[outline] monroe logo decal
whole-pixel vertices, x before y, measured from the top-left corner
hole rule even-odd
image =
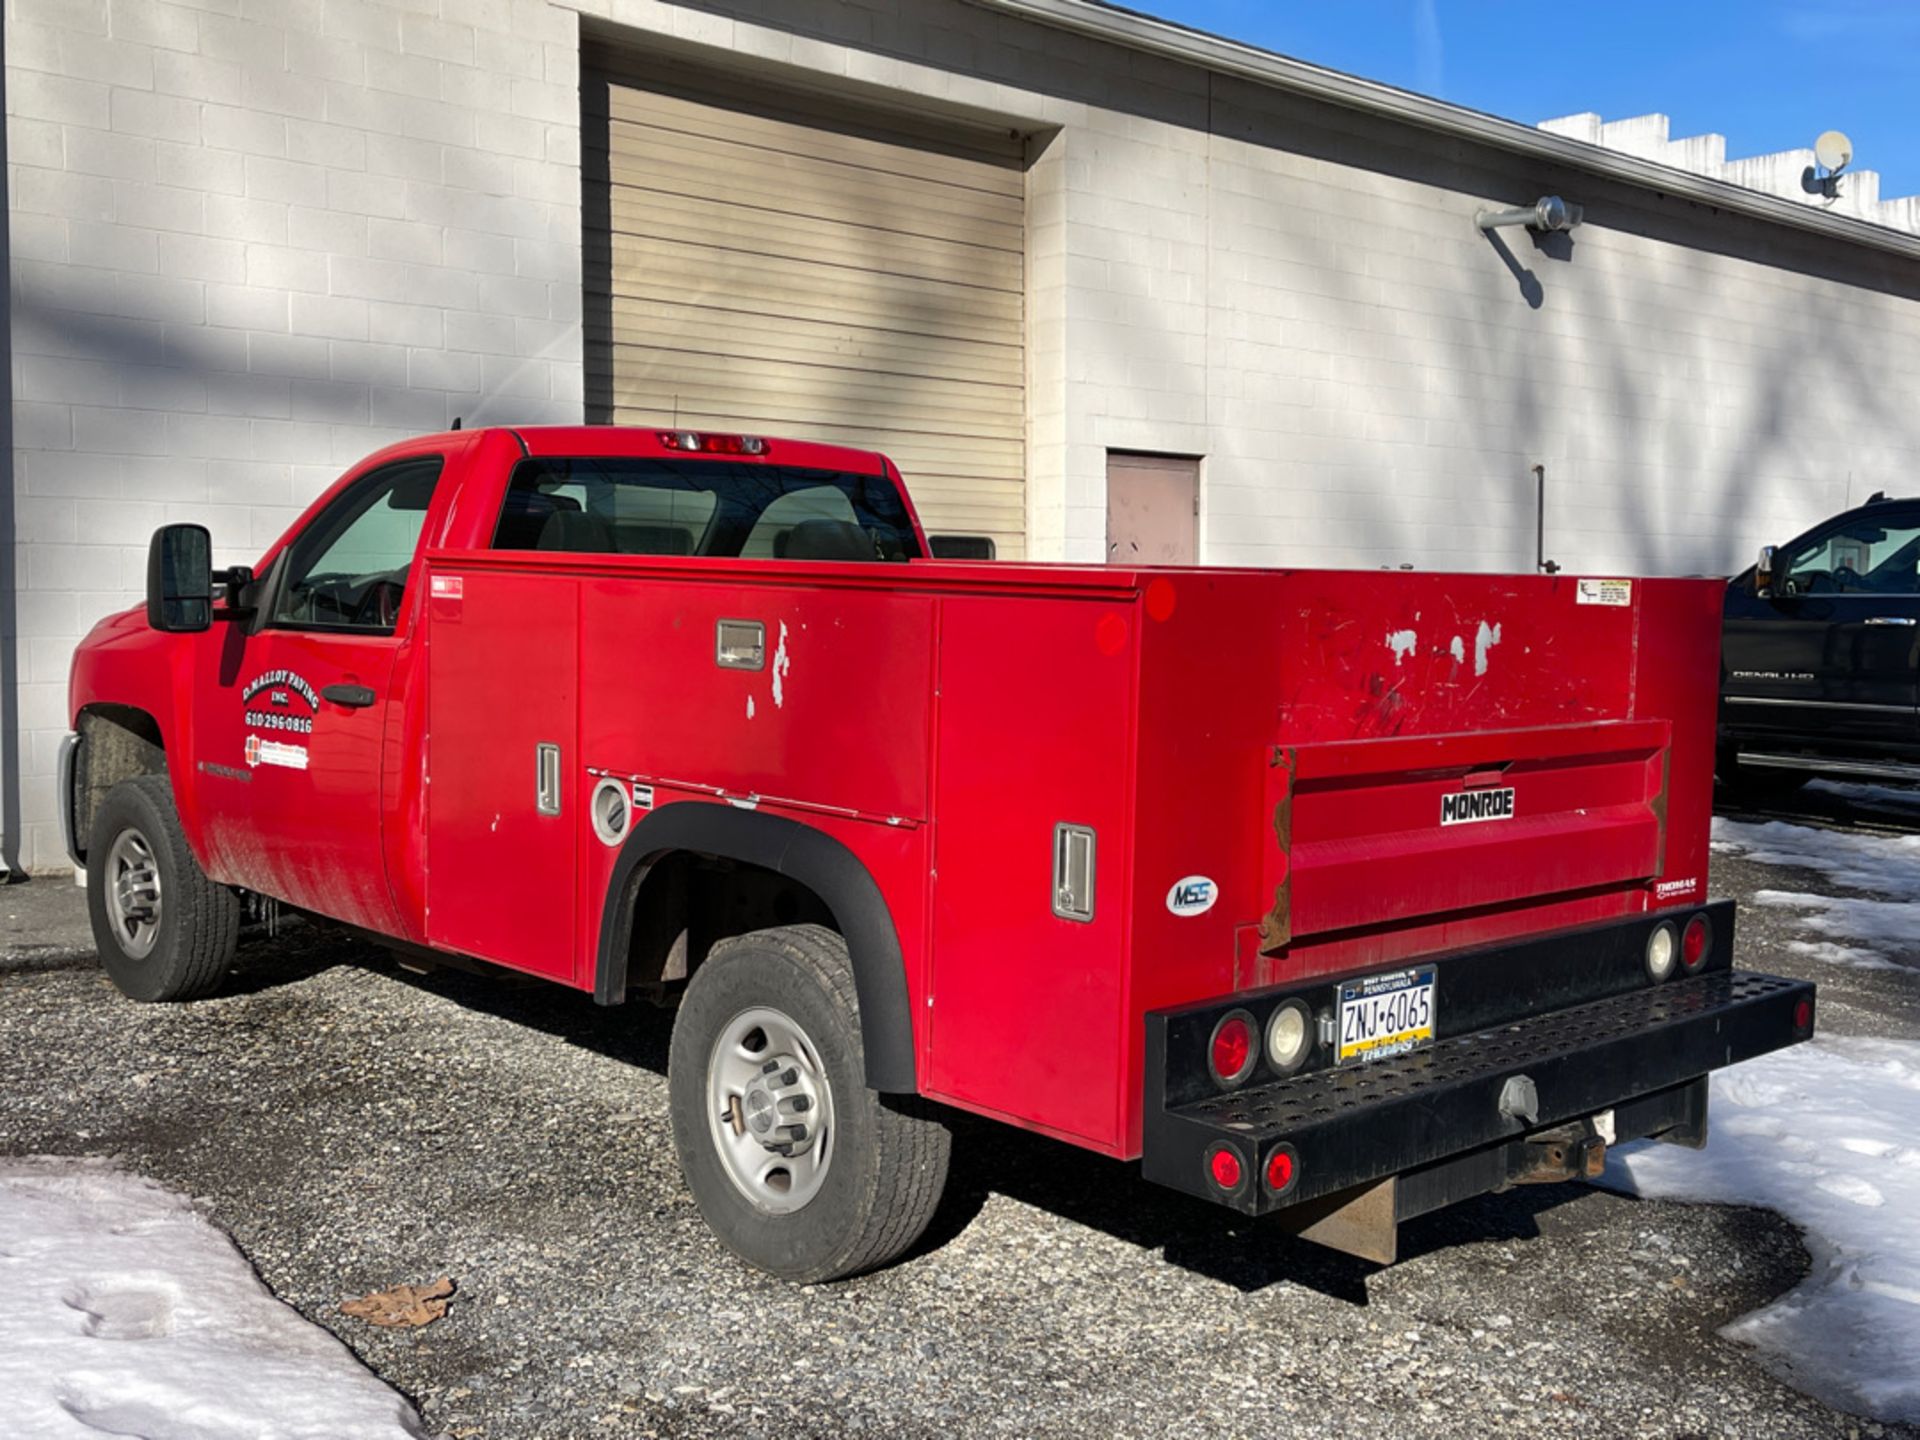
[[[310,683],[297,673],[282,668],[265,672],[249,683],[242,691],[245,724],[252,728],[304,735],[312,732],[312,716],[319,710],[319,697]],[[296,699],[304,703],[308,714],[301,715],[295,707]],[[264,703],[255,703],[265,691]]]
[[[1441,821],[1442,826],[1512,819],[1515,813],[1515,791],[1510,788],[1479,790],[1442,796]]]

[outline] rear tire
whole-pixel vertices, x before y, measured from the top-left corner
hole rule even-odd
[[[166,776],[148,775],[124,780],[111,790],[94,818],[87,850],[88,905],[92,929],[105,971],[124,995],[142,1002],[186,1001],[212,994],[230,966],[236,949],[240,917],[239,896],[205,877],[186,842]]]
[[[865,1087],[864,1054],[851,964],[843,938],[824,927],[805,925],[756,932],[718,943],[691,979],[675,1020],[669,1065],[672,1125],[683,1175],[708,1225],[741,1259],[773,1275],[800,1282],[840,1279],[879,1267],[902,1255],[923,1233],[944,1191],[952,1137],[931,1106],[917,1097],[883,1096]]]

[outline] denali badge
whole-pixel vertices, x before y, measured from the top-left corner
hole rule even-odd
[[[1443,826],[1465,823],[1512,819],[1515,813],[1514,790],[1510,788],[1477,790],[1456,794],[1447,794],[1442,797],[1441,822]]]

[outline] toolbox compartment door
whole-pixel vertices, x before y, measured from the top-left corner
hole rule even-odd
[[[1275,906],[1264,928],[1267,949],[1306,937],[1638,885],[1663,873],[1671,727],[1666,720],[1636,720],[1280,747],[1270,774]]]
[[[435,573],[428,644],[427,935],[433,945],[576,985],[575,872],[584,788],[576,743],[578,682],[578,583],[568,578],[475,569]]]

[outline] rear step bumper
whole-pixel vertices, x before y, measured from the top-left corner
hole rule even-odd
[[[1615,1111],[1615,1138],[1627,1139],[1678,1127],[1680,1140],[1704,1138],[1705,1087],[1692,1084],[1708,1073],[1811,1037],[1815,986],[1803,982],[1721,967],[1448,1036],[1445,1027],[1447,961],[1441,960],[1441,1038],[1426,1048],[1367,1064],[1323,1068],[1196,1098],[1187,1082],[1184,1103],[1166,1104],[1168,1075],[1190,1073],[1191,1063],[1177,1054],[1169,1071],[1168,1036],[1182,1049],[1180,1011],[1150,1015],[1142,1164],[1145,1177],[1254,1216],[1284,1211],[1327,1196],[1349,1201],[1370,1183],[1403,1176],[1409,1193],[1388,1201],[1397,1219],[1518,1180],[1529,1166],[1526,1138]],[[1214,1155],[1232,1150],[1238,1182],[1229,1188],[1218,1181]],[[1268,1168],[1277,1150],[1290,1153],[1284,1189],[1272,1188]],[[1262,997],[1238,997],[1214,1008],[1244,1008],[1258,1016]],[[1593,931],[1564,936],[1576,953]],[[1714,947],[1723,961],[1731,949],[1729,935]],[[1474,967],[1492,955],[1460,957]]]

